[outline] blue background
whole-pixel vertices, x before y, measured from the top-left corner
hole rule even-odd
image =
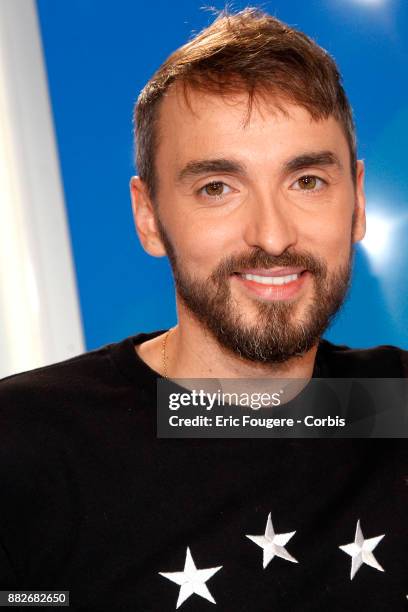
[[[175,49],[212,20],[212,13],[202,9],[203,0],[142,2],[131,0],[37,0],[70,227],[86,344],[90,349],[135,333],[173,326],[176,320],[173,285],[167,260],[151,258],[140,247],[133,225],[128,185],[133,173],[132,109],[139,92],[163,60]],[[375,244],[389,236],[382,252],[373,259],[364,247],[357,248],[353,286],[349,299],[341,315],[326,335],[332,341],[362,347],[385,343],[408,347],[408,283],[406,279],[408,264],[408,189],[405,179],[407,175],[408,107],[407,67],[408,63],[408,3],[403,0],[278,0],[261,4],[263,9],[307,33],[335,57],[343,75],[345,87],[354,110],[359,144],[359,157],[365,159],[367,171],[368,212],[381,215]],[[235,1],[233,8],[244,8],[244,3]],[[223,8],[224,2],[211,2],[217,8]]]

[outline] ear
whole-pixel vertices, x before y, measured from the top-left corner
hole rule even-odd
[[[365,209],[366,201],[364,189],[364,180],[365,170],[364,163],[361,159],[356,162],[356,177],[355,200],[353,236],[353,242],[358,242],[363,239],[366,231],[366,216]]]
[[[146,252],[155,257],[161,257],[166,255],[166,251],[162,242],[157,228],[156,215],[154,205],[148,193],[147,187],[139,177],[135,176],[131,178],[130,187],[133,214],[136,230],[140,241]]]

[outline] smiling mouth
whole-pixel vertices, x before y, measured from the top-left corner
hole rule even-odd
[[[296,280],[300,277],[300,274],[293,274],[282,276],[265,276],[250,274],[240,274],[241,278],[245,280],[253,281],[265,285],[269,285],[278,286],[287,284]]]
[[[304,269],[282,268],[281,269],[271,270],[255,270],[236,272],[235,274],[243,280],[267,286],[282,286],[296,281],[308,271]]]
[[[300,268],[288,268],[247,270],[234,273],[233,275],[239,282],[246,292],[253,296],[265,301],[283,301],[296,299],[304,289],[310,283],[310,274],[308,270]]]

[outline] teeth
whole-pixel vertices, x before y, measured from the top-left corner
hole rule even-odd
[[[285,276],[275,276],[277,277],[269,276],[263,276],[251,274],[242,274],[241,276],[245,279],[254,281],[261,284],[268,285],[283,285],[296,280],[299,276],[299,274],[293,274]]]

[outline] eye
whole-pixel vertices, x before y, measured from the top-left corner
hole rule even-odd
[[[295,181],[291,186],[292,189],[300,191],[319,191],[323,188],[326,183],[323,179],[313,175],[304,175]]]
[[[212,181],[198,190],[199,194],[209,198],[220,199],[225,196],[229,194],[232,190],[228,185],[221,181]]]

